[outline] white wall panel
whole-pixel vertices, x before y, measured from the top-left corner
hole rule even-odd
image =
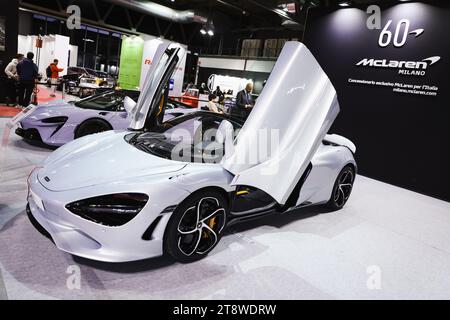
[[[251,60],[248,60],[246,66],[246,71],[259,72],[270,73],[272,70],[275,63],[275,61],[252,60]]]
[[[187,46],[167,40],[148,35],[143,35],[144,43],[143,56],[140,85],[142,87],[146,77],[151,65],[156,49],[158,45],[161,41],[170,43],[172,47],[173,46],[179,47],[181,49],[179,54],[180,56],[180,60],[178,63],[177,68],[172,78],[174,80],[174,84],[173,88],[170,92],[169,95],[174,97],[178,97],[182,95],[182,91],[186,60]]]
[[[245,59],[233,59],[219,58],[203,57],[199,57],[199,65],[200,67],[211,68],[228,69],[233,70],[244,70],[245,64]]]

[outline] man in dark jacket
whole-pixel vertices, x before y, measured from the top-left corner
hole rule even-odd
[[[216,90],[212,91],[214,92],[212,93],[218,97],[223,96],[223,92],[221,91],[220,86],[217,86]]]
[[[37,65],[33,61],[34,55],[31,51],[27,53],[27,58],[19,62],[16,67],[19,78],[19,104],[23,107],[27,107],[30,103],[31,96],[35,85],[35,81],[38,76],[38,69]]]
[[[252,83],[248,83],[245,88],[244,90],[239,91],[236,97],[236,103],[235,107],[232,108],[232,113],[237,116],[243,119],[244,120],[246,120],[252,109],[254,103],[251,94],[253,87]]]

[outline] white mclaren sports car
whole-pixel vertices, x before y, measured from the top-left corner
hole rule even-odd
[[[287,42],[283,49],[265,86],[246,122],[221,114],[200,111],[162,122],[170,77],[178,61],[178,50],[161,43],[157,50],[143,89],[133,113],[130,128],[124,132],[111,131],[90,135],[68,143],[52,153],[41,166],[34,169],[29,178],[28,214],[34,225],[45,230],[58,248],[71,254],[95,260],[111,262],[124,262],[168,254],[180,262],[191,262],[206,256],[218,243],[227,227],[235,223],[274,212],[282,213],[301,207],[326,203],[333,211],[342,208],[350,196],[356,172],[353,143],[341,136],[327,134],[340,109],[335,90],[327,76],[308,49],[300,42]]]

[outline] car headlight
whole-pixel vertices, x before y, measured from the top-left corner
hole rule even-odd
[[[68,117],[62,116],[57,116],[59,117],[54,117],[42,119],[41,121],[44,123],[63,123],[67,121]]]
[[[66,208],[71,212],[83,218],[103,225],[112,226],[121,226],[133,219],[143,208],[146,204],[149,198],[148,195],[140,193],[119,193],[89,198],[73,202],[66,205]]]

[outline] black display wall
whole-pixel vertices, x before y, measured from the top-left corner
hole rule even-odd
[[[356,155],[360,174],[449,201],[450,197],[450,73],[450,8],[438,2],[425,4],[412,2],[383,6],[381,13],[381,29],[369,30],[366,25],[367,16],[366,7],[329,10],[310,9],[304,40],[334,84],[341,107],[341,112],[331,131],[346,136],[358,146]],[[390,19],[391,21],[380,41],[380,34]],[[399,28],[395,37],[397,24]]]
[[[5,51],[0,51],[0,102],[3,101],[5,93],[4,90],[4,83],[6,75],[5,76],[4,70],[7,65],[11,60],[17,53],[18,37],[18,0],[10,0],[6,1],[1,2],[0,16],[5,18]]]

